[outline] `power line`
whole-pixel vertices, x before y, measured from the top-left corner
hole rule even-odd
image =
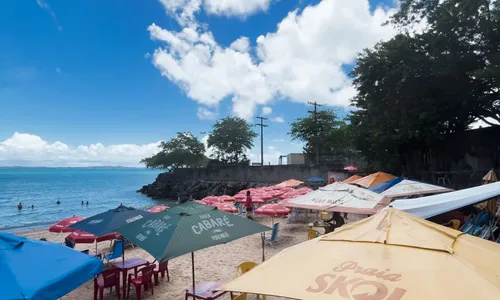
[[[261,135],[260,133],[261,139],[261,166],[264,166],[263,151],[263,138],[264,130],[263,132],[264,127],[269,127],[269,126],[264,124],[263,121],[269,119],[261,116],[258,116],[257,119],[260,119],[260,123],[254,124],[257,126],[261,127]]]
[[[314,122],[316,130],[315,134],[316,138],[315,136],[316,142],[315,140],[316,146],[316,164],[319,165],[319,150],[320,146],[319,133],[319,129],[317,121],[317,117],[319,113],[317,109],[319,107],[324,106],[315,102],[309,102],[307,103],[314,106],[314,111],[307,111],[310,113],[314,114]]]

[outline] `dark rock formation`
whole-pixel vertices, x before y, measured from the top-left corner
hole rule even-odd
[[[151,184],[146,185],[137,191],[155,199],[170,199],[175,200],[179,198],[182,201],[186,201],[190,199],[198,200],[210,195],[234,195],[243,189],[252,188],[270,185],[270,184],[259,182],[246,182],[224,181],[212,181],[190,180],[177,180],[173,174],[163,173],[158,175],[157,179]]]

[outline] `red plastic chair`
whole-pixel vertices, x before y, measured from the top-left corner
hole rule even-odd
[[[97,300],[97,295],[99,291],[99,300],[103,300],[104,296],[104,288],[110,288],[110,292],[112,292],[112,288],[115,287],[118,299],[120,299],[120,270],[116,268],[112,268],[114,269],[109,269],[104,271],[100,274],[94,278],[94,300]]]
[[[168,266],[168,259],[167,261],[160,263],[159,262],[158,269],[153,270],[154,274],[155,285],[157,286],[159,282],[159,274],[161,274],[161,278],[165,278],[165,272],[167,276],[167,281],[170,281]]]
[[[132,274],[129,274],[128,279],[127,299],[129,297],[131,284],[135,285],[136,293],[136,299],[139,300],[141,299],[142,290],[142,286],[144,286],[145,291],[151,288],[152,295],[154,295],[153,286],[153,272],[156,267],[156,264],[152,264],[142,268],[138,271],[136,275]]]

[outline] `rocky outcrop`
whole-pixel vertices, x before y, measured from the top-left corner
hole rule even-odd
[[[191,199],[201,199],[210,195],[234,195],[244,189],[271,185],[263,182],[247,182],[225,181],[213,181],[191,180],[179,180],[169,173],[161,173],[153,183],[144,186],[137,191],[155,199],[168,199],[185,201]]]

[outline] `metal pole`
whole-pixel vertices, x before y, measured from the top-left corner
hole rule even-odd
[[[313,113],[314,115],[314,122],[316,129],[315,135],[316,153],[316,164],[319,165],[319,148],[320,144],[319,137],[319,133],[317,120],[318,110],[317,112],[317,107],[322,106],[316,102],[309,102],[307,103],[314,106],[314,111],[309,111],[309,113]]]
[[[195,286],[195,271],[194,262],[195,264],[194,257],[194,252],[191,253],[192,263],[192,284],[193,294],[193,299],[197,298],[194,295],[196,295]]]
[[[268,125],[266,125],[262,122],[265,120],[267,120],[267,118],[259,116],[255,118],[260,119],[260,123],[256,124],[256,126],[260,126],[261,130],[261,135],[260,133],[261,141],[261,167],[265,166],[264,165],[263,152],[263,129],[264,127],[268,127]]]
[[[266,261],[265,260],[265,234],[263,233],[261,233],[262,245],[262,262]]]

